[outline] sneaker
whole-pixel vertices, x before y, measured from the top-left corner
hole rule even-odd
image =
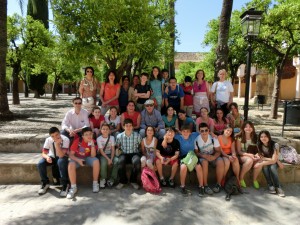
[[[70,188],[69,190],[66,198],[69,199],[75,198],[74,197],[77,192],[77,187],[73,187],[75,188]]]
[[[181,191],[181,193],[183,196],[187,196],[188,194],[188,193],[185,187],[180,187]]]
[[[199,188],[198,195],[200,197],[204,197],[204,195],[205,191],[203,186],[201,187],[197,187]]]
[[[100,182],[100,188],[105,188],[106,179],[105,181],[105,179],[101,179]]]
[[[131,186],[136,190],[140,189],[139,188],[139,185],[136,183],[131,183]]]
[[[220,192],[222,187],[221,186],[221,185],[217,183],[213,188],[213,192],[218,193]]]
[[[170,187],[174,188],[175,186],[174,179],[169,179],[168,183]]]
[[[276,191],[274,186],[269,186],[268,189],[270,194],[276,194]]]
[[[60,192],[60,197],[66,197],[68,193],[69,185],[63,185],[63,187],[61,191]]]
[[[93,183],[92,187],[93,193],[95,193],[99,192],[99,183]]]
[[[284,192],[281,188],[277,188],[277,192],[278,196],[283,197],[285,197],[285,193]]]
[[[248,187],[247,186],[244,179],[243,179],[241,180],[240,181],[240,186],[244,188]]]
[[[124,187],[124,184],[120,183],[116,186],[116,189],[120,190],[121,189]]]
[[[167,185],[167,183],[164,178],[161,178],[160,181],[161,186],[166,187]]]
[[[49,183],[42,183],[42,184],[39,190],[38,189],[38,194],[41,195],[45,194],[50,186]]]
[[[258,181],[256,179],[254,182],[253,180],[253,185],[255,189],[259,189],[260,186],[259,185]]]
[[[212,195],[213,193],[213,192],[209,186],[205,186],[204,188],[204,192],[209,195]]]
[[[109,187],[113,187],[114,183],[114,181],[112,180],[108,180],[107,183],[108,188]],[[101,188],[101,183],[100,186]]]

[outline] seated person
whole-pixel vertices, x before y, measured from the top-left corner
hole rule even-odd
[[[96,138],[101,134],[100,129],[101,126],[105,119],[103,115],[101,115],[101,109],[97,106],[95,106],[92,110],[92,114],[89,118],[89,120],[90,126],[94,134],[95,139]]]
[[[165,131],[165,126],[160,113],[158,110],[154,109],[154,101],[150,99],[145,102],[145,108],[141,113],[141,124],[140,128],[141,128],[139,133],[140,133],[141,138],[145,137],[145,130],[147,126],[151,126],[155,128],[155,133],[157,138],[160,139],[164,137]]]
[[[228,113],[226,117],[229,119],[231,125],[234,129],[234,134],[239,134],[241,132],[241,128],[243,124],[244,120],[244,118],[242,114],[238,112],[238,107],[237,103],[233,102],[229,105],[230,113]]]
[[[199,134],[198,132],[191,132],[190,127],[189,125],[183,125],[181,128],[181,134],[178,134],[174,137],[179,141],[180,145],[180,160],[184,159],[190,151],[194,151],[194,145],[195,141]],[[202,168],[199,161],[195,167],[195,169],[199,185],[198,187],[199,189],[199,197],[203,197],[204,195],[203,177],[203,173]],[[181,160],[180,165],[180,175],[181,189],[181,193],[184,195],[188,194],[187,190],[185,188],[185,183],[187,172],[187,166]]]
[[[119,189],[123,188],[125,184],[127,184],[128,180],[126,174],[126,164],[131,164],[133,165],[130,178],[130,183],[134,189],[139,189],[139,185],[137,183],[137,177],[140,172],[141,168],[141,161],[140,163],[141,156],[139,146],[140,148],[141,139],[138,133],[133,131],[133,123],[131,119],[125,119],[123,124],[124,132],[118,134],[116,141],[116,145],[118,149],[122,153],[118,156],[120,161],[118,161],[119,167],[118,174],[120,183],[115,187]]]
[[[196,119],[196,131],[199,132],[199,126],[201,123],[205,123],[207,124],[210,131],[210,135],[215,138],[217,138],[217,135],[214,134],[214,121],[213,119],[209,117],[209,112],[207,108],[203,107],[200,110],[200,114],[201,116]]]
[[[78,167],[87,165],[93,167],[93,192],[95,193],[99,192],[99,184],[98,182],[100,167],[98,158],[96,158],[97,146],[93,137],[93,133],[90,127],[86,127],[82,129],[82,136],[75,139],[71,146],[69,155],[70,159],[69,163],[68,170],[71,186],[67,195],[67,199],[72,199],[77,192],[76,177],[76,170]]]
[[[178,161],[180,146],[180,144],[178,140],[174,139],[175,133],[175,129],[171,127],[167,128],[166,135],[165,133],[164,138],[159,140],[157,144],[156,157],[156,164],[160,180],[160,182],[162,186],[166,186],[167,184],[165,178],[164,179],[162,168],[163,170],[163,165],[167,165],[169,164],[172,166],[171,175],[168,181],[170,187],[175,187],[174,178],[175,177],[178,166]]]
[[[171,127],[175,127],[175,128],[177,131],[179,126],[178,123],[178,119],[174,109],[172,106],[168,106],[166,110],[167,111],[166,115],[163,115],[162,118],[165,124],[165,128]]]
[[[221,135],[226,127],[229,123],[229,121],[224,115],[223,109],[219,108],[215,110],[217,111],[216,112],[214,118],[214,133],[217,135]]]
[[[120,123],[120,116],[118,116],[118,110],[116,106],[111,106],[109,111],[109,115],[105,115],[105,121],[110,127],[110,134],[114,136],[115,137],[119,134],[121,126]]]
[[[157,138],[153,135],[155,135],[155,130],[153,127],[149,126],[147,127],[146,128],[146,134],[145,136],[142,140],[141,145],[142,153],[143,155],[141,159],[141,165],[143,169],[146,166],[151,169],[154,170],[154,162],[156,155]]]
[[[200,135],[196,138],[195,143],[195,147],[194,145],[196,155],[199,157],[199,161],[201,164],[203,172],[203,176],[204,192],[207,194],[212,195],[214,191],[216,193],[220,192],[221,188],[221,182],[223,178],[224,170],[224,162],[222,158],[220,156],[221,152],[220,145],[218,141],[218,139],[214,138],[213,139],[211,135],[209,135],[209,129],[207,124],[205,123],[200,123],[199,127]],[[208,175],[208,165],[211,164],[216,167],[216,174],[217,182],[213,189],[212,191],[209,186],[207,181]]]
[[[87,111],[81,108],[82,106],[82,99],[78,97],[76,97],[72,100],[74,108],[68,111],[65,116],[62,122],[62,134],[67,137],[72,141],[73,140],[75,136],[81,136],[81,134],[82,128],[90,126],[88,116],[89,116]]]
[[[41,179],[42,185],[38,192],[40,195],[45,194],[50,185],[49,184],[49,179],[47,176],[47,166],[52,166],[52,172],[53,176],[58,182],[61,176],[61,183],[63,187],[60,193],[60,197],[66,197],[68,189],[68,161],[67,154],[69,147],[70,142],[68,138],[60,134],[58,127],[51,127],[49,130],[49,136],[45,141],[42,152],[42,159],[38,162],[37,166]]]
[[[196,130],[194,121],[191,117],[187,116],[185,111],[183,110],[179,110],[178,114],[178,118],[179,128],[181,131],[181,127],[185,125],[189,126],[191,132],[195,132]]]
[[[135,105],[134,101],[129,101],[127,105],[127,111],[121,114],[121,124],[123,131],[124,129],[123,124],[125,119],[131,119],[133,122],[133,127],[135,131],[139,131],[141,122],[141,116],[140,112],[136,111],[135,110]]]

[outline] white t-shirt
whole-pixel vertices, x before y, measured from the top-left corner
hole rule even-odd
[[[100,136],[97,138],[97,145],[99,149],[103,149],[103,150],[107,155],[111,154],[112,148],[112,146],[115,146],[115,139],[113,135],[110,135],[110,138],[107,145],[105,149],[102,148],[104,148],[107,141],[107,138],[102,138],[104,137]]]
[[[52,137],[47,137],[49,138],[46,138],[43,148],[44,150],[48,150],[48,154],[47,155],[54,158],[55,156],[54,154],[54,150],[53,146],[54,140],[53,141]],[[62,135],[61,134],[62,141],[61,148],[65,149],[69,149],[70,141],[66,136]],[[56,155],[57,157],[57,154]]]
[[[106,115],[105,118],[105,122],[110,125],[110,128],[111,130],[116,128],[119,123],[120,125],[120,116],[117,116],[114,120],[110,118],[109,119],[109,115]]]
[[[216,101],[226,103],[230,102],[229,101],[231,91],[232,92],[234,92],[232,84],[228,81],[226,80],[223,82],[218,81],[214,83],[213,84],[211,90],[212,93],[216,93]],[[216,89],[217,86],[217,91]]]
[[[220,145],[218,139],[214,138],[214,144],[212,143],[212,139],[211,135],[209,135],[207,140],[205,143],[203,140],[200,134],[196,139],[194,144],[194,148],[197,149],[198,149],[196,142],[197,142],[200,149],[200,153],[202,154],[206,154],[213,155],[214,153],[214,147],[220,147]]]

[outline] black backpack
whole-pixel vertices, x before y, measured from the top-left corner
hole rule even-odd
[[[231,198],[231,195],[235,195],[242,194],[243,192],[241,188],[237,178],[235,177],[237,176],[231,176],[226,182],[224,188],[224,189],[226,193],[226,197],[225,198],[228,202]]]

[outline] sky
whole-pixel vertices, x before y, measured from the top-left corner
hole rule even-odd
[[[210,20],[216,18],[220,15],[222,7],[222,0],[177,0],[175,6],[176,13],[175,20],[177,32],[179,43],[175,42],[175,50],[178,52],[202,52],[209,51],[209,47],[205,47],[202,43],[204,39],[205,34],[208,29],[207,25]],[[17,4],[18,0],[8,0],[8,15],[15,13],[21,14],[20,6]],[[233,10],[240,10],[249,0],[233,0]],[[26,14],[27,0],[24,0],[24,14]]]

